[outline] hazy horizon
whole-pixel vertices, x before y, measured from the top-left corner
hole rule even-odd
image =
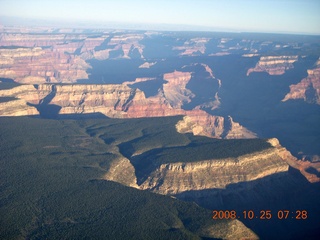
[[[89,1],[81,0],[77,1],[65,0],[50,1],[46,0],[41,1],[33,0],[20,0],[14,1],[0,0],[0,19],[1,24],[19,19],[24,19],[40,22],[37,24],[54,23],[66,23],[66,25],[92,25],[111,26],[134,29],[171,30],[202,31],[217,31],[283,33],[316,35],[320,35],[320,16],[318,13],[320,9],[320,1],[312,0],[285,0],[271,1],[263,0],[259,1],[247,0],[228,0],[224,1],[208,0],[191,1],[191,0],[182,1],[176,0],[166,1],[145,1],[141,0],[133,1],[124,0],[110,1],[93,0]]]

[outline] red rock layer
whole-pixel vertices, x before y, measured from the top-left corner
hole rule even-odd
[[[316,63],[314,68],[310,70],[308,70],[308,76],[300,81],[298,84],[292,85],[290,87],[290,91],[285,97],[282,101],[286,101],[290,99],[303,99],[309,103],[313,103],[320,104],[320,58]]]
[[[0,49],[0,77],[11,78],[20,83],[65,82],[69,83],[74,82],[78,79],[87,79],[89,75],[85,72],[90,66],[80,56],[74,55],[78,49],[82,53],[92,51],[95,47],[100,45],[106,38],[89,38],[84,35],[56,34],[8,34],[2,33],[0,37],[0,46],[12,46],[12,48]]]

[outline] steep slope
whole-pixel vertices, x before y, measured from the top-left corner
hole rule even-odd
[[[311,69],[307,70],[308,74],[307,78],[302,79],[298,84],[290,85],[290,92],[286,95],[282,101],[286,101],[292,99],[302,99],[307,102],[310,103],[314,103],[320,105],[320,59],[318,59],[318,60],[315,64],[313,69]]]
[[[184,102],[191,102],[190,98],[194,96],[190,90],[185,88],[191,78],[191,72],[182,72],[176,71],[172,73],[165,73],[163,79],[167,81],[167,83],[163,85],[163,88],[164,96],[173,108],[181,108]]]
[[[59,82],[68,83],[73,83],[80,79],[88,79],[88,75],[87,70],[92,67],[85,61],[92,58],[103,60],[110,58],[120,58],[129,59],[132,57],[144,58],[143,53],[144,46],[139,43],[145,36],[142,34],[118,34],[110,36],[110,32],[98,32],[97,34],[87,33],[76,34],[72,32],[61,33],[35,32],[28,32],[22,31],[23,33],[13,34],[9,32],[0,32],[0,46],[4,47],[0,51],[0,77],[13,79],[17,82],[22,83],[36,84],[48,82],[53,83]],[[107,46],[100,46],[107,41]]]
[[[250,155],[245,155],[238,158],[231,159],[211,160],[206,160],[194,163],[182,163],[162,164],[150,174],[148,178],[141,184],[141,188],[151,190],[158,193],[169,195],[181,193],[192,190],[202,190],[216,188],[226,188],[228,185],[240,182],[250,181],[268,176],[276,173],[288,171],[288,165],[273,151],[263,152]]]
[[[68,48],[56,48],[54,49],[42,47],[32,47],[28,48],[0,49],[0,77],[11,78],[20,83],[33,83],[58,82],[74,82],[78,79],[88,78],[86,71],[90,66],[82,59],[78,56],[68,53],[68,51],[74,51],[78,48],[73,46],[72,50]]]
[[[101,113],[109,117],[126,118],[157,117],[166,116],[187,115],[185,119],[177,124],[177,129],[182,132],[192,132],[197,135],[201,135],[219,138],[254,138],[256,135],[240,125],[229,120],[225,122],[223,117],[216,116],[212,116],[201,110],[194,110],[186,111],[178,107],[172,107],[169,101],[160,93],[156,96],[146,98],[144,92],[138,89],[132,88],[125,85],[79,85],[62,85],[40,84],[38,85],[23,85],[10,89],[4,90],[0,90],[0,97],[13,97],[23,100],[23,106],[17,106],[22,101],[13,101],[1,104],[0,105],[1,116],[38,115],[39,111],[42,116],[45,112],[57,110],[59,114],[76,114]],[[50,99],[50,101],[46,102],[47,106],[43,104],[45,99]],[[8,106],[16,106],[9,109]],[[53,96],[52,89],[55,89]],[[55,109],[51,110],[55,105]],[[41,108],[38,107],[42,104]]]
[[[34,115],[38,115],[39,113],[37,109],[27,104],[29,103],[22,99],[16,100],[15,100],[4,102],[0,102],[0,116],[23,116]]]
[[[285,71],[294,67],[293,64],[294,62],[298,61],[298,56],[263,56],[262,58],[261,56],[259,61],[254,68],[250,68],[247,72],[247,76],[248,76],[253,72],[266,72],[271,75],[281,75],[285,73]]]

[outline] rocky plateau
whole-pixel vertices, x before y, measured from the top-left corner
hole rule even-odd
[[[259,61],[254,68],[250,68],[247,72],[247,76],[248,76],[253,72],[266,72],[271,75],[281,75],[285,73],[285,71],[294,67],[293,64],[294,62],[298,61],[298,56],[262,56]]]
[[[149,190],[166,195],[180,194],[184,192],[194,190],[217,189],[225,189],[228,185],[241,182],[248,182],[274,174],[282,172],[287,172],[289,166],[286,162],[287,160],[281,152],[285,152],[292,158],[291,154],[278,144],[278,145],[270,149],[255,153],[241,156],[237,158],[219,159],[204,160],[200,162],[187,163],[183,162],[163,164],[159,163],[159,165],[140,186],[140,188]],[[271,142],[278,141],[271,138]]]

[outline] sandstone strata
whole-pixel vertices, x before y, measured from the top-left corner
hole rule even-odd
[[[286,101],[290,99],[302,99],[307,102],[310,103],[315,103],[319,105],[320,103],[320,58],[315,64],[314,68],[307,71],[308,72],[308,76],[300,81],[298,84],[290,85],[290,92],[286,95],[282,101]]]
[[[210,159],[197,162],[158,163],[153,163],[158,166],[140,186],[141,189],[146,189],[163,194],[170,194],[172,195],[192,190],[217,189],[215,188],[222,189],[231,184],[259,179],[274,174],[288,171],[288,165],[284,156],[292,156],[289,152],[284,149],[278,149],[276,146],[262,151],[244,155],[235,158],[217,159]]]
[[[62,48],[53,49],[37,47],[33,47],[31,48],[3,49],[0,50],[0,77],[13,79],[17,82],[22,83],[34,83],[57,82],[74,82],[78,79],[84,79],[89,77],[86,71],[90,66],[82,59],[78,56],[66,53],[66,49]]]
[[[207,38],[194,38],[187,41],[185,42],[183,46],[178,46],[173,48],[173,50],[177,50],[182,51],[179,55],[184,56],[192,56],[200,54],[204,54],[206,49],[206,45],[209,41],[211,39]]]
[[[285,149],[285,148],[281,146],[278,140],[274,138],[274,139],[269,140],[270,144],[277,149],[279,155],[292,167],[300,171],[308,181],[312,183],[319,182],[320,182],[320,162],[316,162],[314,163],[312,162],[299,160],[290,154],[290,152]]]
[[[181,108],[182,105],[186,102],[186,103],[190,102],[192,97],[194,97],[194,95],[190,90],[186,88],[187,83],[190,81],[192,74],[191,72],[186,72],[174,71],[176,72],[168,73],[164,74],[164,80],[168,81],[167,82],[167,83],[163,85],[163,89],[164,95],[167,100],[171,105],[172,107],[177,108]]]
[[[21,99],[17,99],[19,100],[15,100],[7,102],[0,103],[0,116],[17,116],[34,115],[38,115],[39,113],[36,108],[33,107],[28,105],[28,104],[25,100]]]
[[[136,50],[139,52],[141,58],[145,58],[143,56],[143,52],[144,46],[138,42],[144,38],[144,35],[142,34],[125,34],[123,35],[114,36],[107,45],[114,46],[118,49],[122,49],[124,58],[130,58],[129,54],[130,54],[131,51]]]
[[[6,106],[13,103],[9,102],[0,106],[1,116],[16,115],[28,115],[39,114],[35,107],[43,102],[46,97],[52,95],[52,98],[49,103],[61,107],[59,114],[68,114],[101,113],[109,117],[126,118],[155,117],[183,115],[187,116],[176,125],[179,132],[190,132],[195,134],[218,138],[252,138],[257,136],[238,124],[233,122],[231,118],[226,120],[222,117],[210,115],[204,111],[197,109],[187,111],[172,105],[161,92],[158,95],[147,98],[142,90],[131,88],[125,85],[64,85],[40,84],[38,85],[23,85],[7,90],[0,90],[0,97],[14,97],[23,101],[22,107],[28,104],[28,113],[24,110],[20,111],[21,108],[16,108],[9,110]],[[183,82],[191,76],[182,76]],[[149,79],[138,79],[144,81]],[[21,102],[15,102],[16,105]],[[34,111],[30,110],[34,107]]]
[[[250,68],[247,72],[247,76],[248,76],[253,72],[266,72],[271,75],[281,75],[285,73],[285,71],[294,67],[293,64],[294,62],[298,61],[298,56],[262,56],[259,61],[254,68]]]
[[[84,34],[64,33],[53,34],[29,33],[0,33],[0,45],[5,48],[0,50],[0,77],[6,78],[10,78],[19,83],[32,83],[36,84],[49,82],[50,83],[73,83],[80,79],[88,79],[87,71],[91,66],[85,60],[95,58],[99,60],[109,59],[111,51],[123,51],[118,57],[126,58],[130,58],[131,54],[136,50],[142,59],[144,46],[138,42],[144,38],[144,34],[132,34],[116,35],[109,40],[108,44],[109,48],[102,50],[94,50],[99,46],[107,39],[108,35],[104,34],[99,37]]]
[[[195,110],[191,111],[187,111],[187,115],[175,125],[178,132],[183,133],[192,133],[195,135],[199,135],[211,137],[213,136],[217,138],[234,139],[252,138],[256,138],[258,136],[239,124],[234,122],[230,116],[226,119],[220,116],[214,116],[210,115],[203,111],[199,110]]]

